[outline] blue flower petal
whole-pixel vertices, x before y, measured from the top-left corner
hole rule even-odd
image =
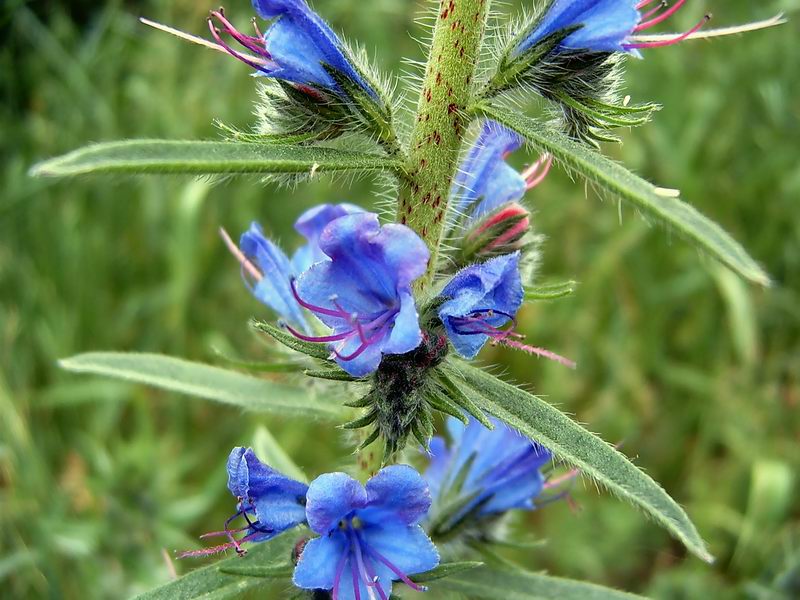
[[[575,25],[583,25],[580,29],[566,37],[559,46],[564,49],[587,50],[601,52],[625,51],[623,44],[639,22],[641,18],[633,0],[556,0],[550,7],[537,27],[516,49],[515,54],[520,54],[550,34]]]
[[[367,492],[362,484],[344,473],[336,472],[321,475],[311,482],[307,494],[306,514],[309,527],[315,532],[323,535],[337,528],[340,521],[355,509],[363,508],[367,501]]]
[[[429,492],[432,497],[437,497],[441,492],[444,481],[443,481],[447,474],[451,459],[451,454],[444,439],[435,435],[429,443],[431,459],[424,475],[429,487]]]
[[[427,513],[431,504],[431,498],[427,483],[416,470],[407,465],[393,465],[384,468],[366,482],[366,488],[368,503],[368,507],[358,511],[359,517],[366,523],[378,523],[385,527],[387,523],[398,523],[404,525],[416,525]]]
[[[319,240],[323,230],[331,221],[346,215],[365,212],[360,207],[347,203],[343,203],[335,205],[324,204],[313,207],[302,214],[295,223],[295,230],[306,238],[307,243],[298,249],[294,254],[291,261],[295,273],[299,274],[306,270],[314,263],[328,259],[319,246]]]
[[[520,200],[526,191],[526,183],[519,173],[505,162],[506,155],[522,147],[523,139],[514,132],[491,120],[485,120],[480,133],[462,164],[452,186],[451,197],[456,199],[455,210],[467,215],[470,222],[483,215],[487,214],[506,202]]]
[[[265,34],[266,48],[279,68],[267,75],[280,77],[299,84],[320,85],[333,89],[337,88],[336,84],[324,69],[322,63],[332,66],[356,82],[374,98],[378,96],[351,64],[344,52],[342,42],[319,15],[312,10],[304,0],[253,0],[253,6],[261,17],[266,19],[279,18]]]
[[[348,542],[345,536],[339,533],[328,536],[324,536],[313,539],[308,542],[303,550],[293,575],[293,582],[295,586],[305,589],[324,589],[329,590],[333,587],[336,569],[342,555],[347,551]]]
[[[248,231],[241,236],[240,243],[240,248],[245,255],[255,262],[263,276],[252,291],[256,298],[271,308],[290,323],[308,331],[308,325],[302,309],[295,299],[291,291],[290,282],[295,273],[285,253],[270,240],[265,237],[260,226],[254,222]]]
[[[401,225],[380,225],[376,214],[364,213],[344,216],[330,222],[321,233],[319,244],[322,250],[331,260],[316,263],[297,280],[297,291],[304,301],[319,308],[311,310],[337,334],[345,335],[344,340],[331,345],[338,354],[337,363],[351,375],[362,376],[376,370],[383,353],[404,353],[417,347],[422,340],[410,284],[425,272],[429,253],[423,241],[410,229]]]
[[[367,545],[375,550],[382,556],[394,565],[398,570],[407,575],[411,575],[427,571],[436,567],[440,559],[438,551],[423,529],[419,526],[406,527],[402,526],[389,526],[378,528],[366,528],[363,535]]]
[[[400,310],[396,317],[388,339],[382,349],[383,353],[390,354],[403,354],[417,348],[422,340],[422,332],[419,325],[419,317],[414,298],[410,292],[402,292],[400,296]]]
[[[228,480],[228,487],[232,494],[241,500],[242,508],[250,512],[255,511],[261,529],[270,537],[305,521],[305,498],[308,486],[303,483],[291,479],[261,462],[250,448],[235,447],[232,451],[227,462]]]
[[[439,309],[439,315],[445,327],[448,337],[458,353],[467,358],[474,358],[489,337],[464,324],[461,320],[478,311],[497,311],[496,316],[483,319],[487,326],[500,327],[509,321],[508,317],[503,315],[515,315],[522,303],[524,296],[519,270],[519,252],[513,254],[496,257],[484,263],[467,267],[456,274],[441,292],[441,296],[448,298]]]

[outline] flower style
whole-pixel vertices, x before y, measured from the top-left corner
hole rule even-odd
[[[430,443],[432,458],[424,475],[435,502],[435,512],[440,510],[438,528],[447,528],[467,519],[475,521],[498,515],[513,509],[533,510],[536,506],[534,500],[545,490],[561,482],[547,483],[541,470],[551,459],[551,453],[541,445],[523,436],[495,418],[491,419],[495,429],[489,430],[472,417],[466,425],[451,416],[446,422],[451,441],[450,448],[442,437],[434,437]]]
[[[423,341],[417,312],[410,284],[424,274],[429,257],[427,246],[412,230],[403,225],[391,224],[381,226],[376,214],[364,213],[345,216],[330,222],[321,233],[318,246],[331,260],[318,262],[300,276],[292,287],[297,302],[313,313],[333,331],[330,335],[318,337],[307,336],[289,327],[294,336],[307,341],[330,343],[337,362],[349,374],[360,378],[376,370],[384,354],[403,354],[416,348]]]
[[[687,0],[678,0],[670,7],[667,2],[659,1],[655,7],[642,14],[641,10],[652,4],[657,0],[554,0],[535,27],[517,46],[513,52],[514,56],[519,56],[552,34],[562,31],[574,29],[558,43],[557,50],[586,50],[594,52],[625,52],[638,55],[637,49],[671,45],[689,38],[708,22],[710,15],[706,15],[697,25],[685,33],[660,41],[636,41],[636,34],[664,21],[677,12]]]
[[[393,581],[402,581],[417,591],[425,590],[407,576],[429,570],[439,565],[438,551],[418,523],[426,516],[431,504],[431,498],[424,480],[415,470],[405,464],[383,468],[364,485],[343,473],[323,474],[310,484],[307,496],[306,514],[309,527],[321,536],[308,542],[301,555],[293,577],[294,584],[300,588],[331,590],[333,600],[389,599]]]
[[[215,26],[213,20],[209,17],[209,27],[218,45],[232,55],[256,70],[257,74],[285,81],[305,89],[343,93],[328,68],[350,80],[377,101],[378,95],[358,71],[341,41],[320,16],[312,10],[304,0],[252,0],[253,7],[262,19],[276,19],[263,34],[256,26],[256,35],[247,35],[237,30],[226,17],[222,9],[211,13],[221,27],[221,31]],[[221,38],[221,33],[226,33],[244,48],[244,53],[235,50]]]
[[[467,226],[510,202],[519,202],[527,191],[539,185],[545,178],[553,159],[548,155],[544,155],[521,174],[504,161],[508,155],[522,146],[524,141],[519,135],[492,120],[485,120],[478,137],[461,165],[453,184],[451,195],[454,199],[456,212],[466,215]]]
[[[228,488],[237,499],[237,512],[227,520],[222,531],[207,533],[200,537],[228,536],[229,542],[220,545],[195,551],[183,552],[179,557],[211,555],[233,548],[240,554],[247,552],[240,545],[246,542],[264,542],[306,521],[305,509],[307,485],[289,478],[261,462],[250,448],[236,447],[230,453],[227,464],[228,480]],[[229,529],[230,523],[239,517],[243,517],[248,525],[238,529]],[[238,540],[233,534],[243,534]]]
[[[295,223],[295,229],[308,241],[296,251],[290,260],[280,247],[264,236],[261,226],[254,222],[248,231],[241,236],[239,249],[232,241],[225,231],[221,230],[223,238],[231,251],[241,263],[245,280],[255,297],[278,313],[281,318],[306,332],[310,331],[303,308],[298,303],[292,291],[291,281],[316,262],[328,259],[319,246],[319,241],[322,231],[328,223],[343,216],[363,212],[361,208],[351,204],[344,203],[335,205],[327,204],[319,205],[304,212]]]

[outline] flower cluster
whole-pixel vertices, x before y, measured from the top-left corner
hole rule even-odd
[[[184,552],[181,556],[204,556],[232,548],[244,555],[242,543],[265,541],[304,523],[319,536],[310,540],[302,549],[293,577],[294,584],[301,589],[331,591],[333,599],[389,598],[393,581],[401,581],[419,592],[425,589],[409,579],[409,575],[427,571],[439,565],[439,553],[419,524],[427,515],[431,502],[427,484],[414,469],[406,465],[394,465],[382,469],[363,485],[343,472],[323,474],[307,485],[289,478],[260,462],[251,449],[233,448],[228,461],[228,488],[237,499],[237,512],[226,521],[224,531],[207,534],[203,537],[226,535],[230,541],[221,545],[196,551]],[[246,525],[238,529],[229,529],[230,522],[239,517],[245,518]]]

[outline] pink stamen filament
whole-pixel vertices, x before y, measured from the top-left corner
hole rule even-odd
[[[334,577],[332,593],[332,600],[338,600],[340,582],[348,556],[348,552],[343,552],[337,564]]]
[[[646,21],[643,21],[659,10],[649,12],[642,17],[643,22],[642,22],[632,31],[638,32],[656,25],[664,21],[674,14],[684,5],[686,0],[678,0],[674,5],[656,17]]]
[[[414,590],[420,592],[427,591],[426,587],[413,582],[410,578],[391,562],[376,550],[365,543],[364,545],[367,552],[391,570],[401,581]]]
[[[306,336],[286,324],[287,330],[300,340],[312,342],[327,343],[339,341],[345,341],[354,335],[358,335],[361,343],[350,355],[341,354],[340,348],[332,351],[340,360],[347,361],[353,360],[359,356],[373,343],[381,336],[380,328],[396,315],[399,309],[395,308],[385,310],[371,321],[363,323],[358,314],[348,313],[334,298],[333,302],[336,310],[326,308],[309,303],[302,299],[297,291],[294,278],[290,282],[290,287],[295,300],[303,307],[315,313],[339,318],[349,321],[353,328],[349,330],[328,336]],[[372,336],[368,337],[374,330],[378,330]]]
[[[655,1],[656,0],[642,0],[634,7],[638,10],[640,10]]]
[[[218,45],[232,56],[256,70],[263,71],[266,62],[259,58],[242,54],[235,50],[221,38],[220,32],[214,25],[210,17],[209,17],[207,21],[212,36]]]
[[[662,47],[674,45],[688,38],[706,25],[711,18],[710,14],[704,16],[702,20],[690,30],[672,39],[648,42],[639,42],[627,44],[623,44],[624,49],[641,49]]]
[[[543,487],[545,490],[554,488],[564,483],[572,480],[576,478],[580,473],[580,469],[571,469],[571,470],[555,478],[546,481]]]
[[[641,16],[640,23],[645,20],[657,13],[661,10],[668,6],[668,2],[666,0],[662,0],[657,7],[650,10]],[[636,31],[636,29],[633,30]]]
[[[319,343],[326,343],[340,341],[351,336],[353,332],[352,330],[337,334],[326,336],[309,336],[301,333],[287,324],[283,326],[295,337],[303,341]]]
[[[271,55],[266,50],[263,46],[263,39],[258,38],[246,35],[238,31],[225,17],[223,9],[211,12],[212,16],[217,18],[222,24],[225,32],[232,37],[248,50],[263,58],[270,59]]]
[[[526,177],[525,176],[526,184],[526,190],[528,191],[538,186],[545,179],[548,174],[553,162],[553,157],[549,154],[544,154],[540,160],[543,161],[540,165],[541,169],[537,175],[532,174]]]

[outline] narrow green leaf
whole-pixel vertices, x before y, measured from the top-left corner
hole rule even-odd
[[[620,497],[629,501],[640,508],[685,544],[690,551],[707,562],[714,561],[698,532],[681,507],[653,480],[613,447],[588,431],[542,399],[463,362],[451,363],[447,366],[453,373],[452,378],[480,407],[551,450],[557,457],[579,469]]]
[[[294,569],[294,565],[290,563],[281,563],[273,565],[241,565],[221,566],[219,569],[221,573],[250,577],[274,579],[287,578],[291,578]]]
[[[352,376],[342,369],[337,368],[335,369],[324,369],[318,370],[308,369],[304,370],[304,374],[309,377],[335,381],[352,382],[360,380]]]
[[[570,169],[578,173],[594,184],[622,199],[644,215],[667,225],[748,280],[763,285],[769,285],[769,277],[759,265],[750,257],[743,247],[718,225],[678,198],[660,193],[658,188],[602,155],[556,131],[541,122],[505,108],[481,104],[475,110],[486,117],[493,119],[518,132],[539,150],[548,152]]]
[[[380,155],[324,147],[206,141],[142,140],[127,140],[90,145],[39,163],[31,168],[31,175],[56,177],[97,173],[208,174],[239,174],[246,173],[269,174],[308,174],[331,171],[370,171],[399,168],[397,159]]]
[[[234,598],[246,591],[269,585],[271,580],[248,574],[237,575],[225,571],[239,571],[257,568],[270,568],[271,563],[284,566],[291,553],[296,537],[290,534],[284,534],[270,541],[252,545],[245,557],[235,556],[192,571],[175,580],[137,596],[135,600],[181,600]],[[182,564],[188,563],[191,559],[185,559]]]
[[[416,583],[425,583],[449,577],[473,569],[483,566],[483,563],[476,561],[463,561],[457,562],[443,563],[431,570],[408,577]]]
[[[501,597],[505,600],[643,600],[643,597],[588,583],[519,570],[501,569],[484,566],[462,572],[438,581],[432,589],[432,594],[439,590],[461,593],[470,598],[484,598],[494,600]]]
[[[302,414],[333,419],[340,417],[340,408],[334,404],[315,398],[308,389],[258,378],[208,365],[156,354],[138,353],[94,352],[63,359],[59,363],[62,368],[75,372],[99,374],[145,384],[172,391],[216,401],[250,410],[292,415]]]

